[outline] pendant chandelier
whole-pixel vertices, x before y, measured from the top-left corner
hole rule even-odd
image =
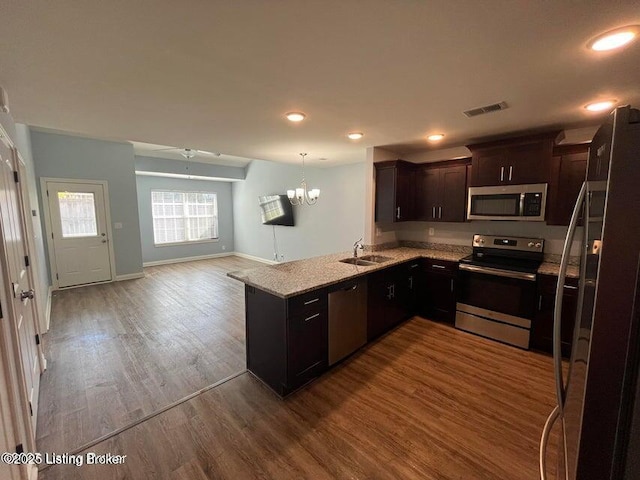
[[[308,153],[300,153],[302,160],[302,179],[300,187],[286,191],[291,204],[295,206],[307,204],[312,205],[316,203],[321,191],[316,188],[308,190],[304,174],[305,157]]]

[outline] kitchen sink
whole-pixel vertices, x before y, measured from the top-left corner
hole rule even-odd
[[[371,266],[391,260],[392,258],[378,255],[366,255],[358,258],[352,257],[341,260],[339,262],[346,263],[355,265],[366,266]]]
[[[382,263],[387,261],[392,260],[392,258],[379,255],[366,255],[359,258],[362,260],[367,261],[375,263]]]
[[[340,260],[340,262],[360,266],[370,266],[377,265],[377,262],[364,260],[361,258],[357,258],[352,257]]]

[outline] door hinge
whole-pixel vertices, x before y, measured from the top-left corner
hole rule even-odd
[[[54,234],[52,232],[51,234],[51,238],[53,239],[54,238]]]
[[[59,276],[56,272],[56,279],[59,280]]]
[[[29,402],[30,415],[33,416],[33,409],[32,404],[33,403]]]
[[[39,334],[36,334],[35,337],[36,345],[40,345],[40,338]]]
[[[19,176],[18,171],[13,171],[13,174],[15,183],[19,183]]]
[[[0,302],[0,318],[3,318],[2,305]]]
[[[24,448],[22,444],[18,444],[15,449],[17,454],[25,453],[24,452]]]
[[[25,267],[29,267],[30,266],[29,257],[28,255],[25,255],[24,259],[25,261]]]
[[[47,197],[49,197],[49,192],[47,188],[46,193]]]

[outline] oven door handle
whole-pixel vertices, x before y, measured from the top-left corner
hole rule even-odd
[[[517,279],[529,281],[536,281],[537,275],[533,273],[520,272],[489,267],[484,267],[472,265],[464,264],[460,264],[459,269],[471,272]]]

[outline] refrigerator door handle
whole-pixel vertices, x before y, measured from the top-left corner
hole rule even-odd
[[[564,407],[565,395],[565,387],[562,369],[561,332],[563,292],[570,253],[578,222],[588,186],[587,182],[583,182],[574,208],[566,236],[560,265],[555,298],[554,317],[553,342],[554,369],[556,385],[556,393],[559,411],[559,415],[562,416]]]
[[[540,480],[547,480],[546,469],[546,456],[547,446],[551,430],[553,426],[558,418],[560,414],[560,410],[558,406],[556,406],[551,413],[548,418],[544,426],[540,442],[539,454],[539,458]]]

